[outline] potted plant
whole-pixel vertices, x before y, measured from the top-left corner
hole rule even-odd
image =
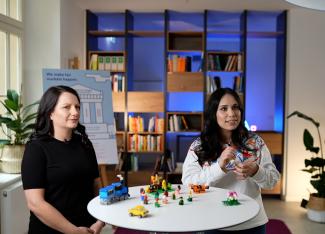
[[[311,193],[307,206],[307,214],[308,218],[314,221],[319,222],[325,222],[325,172],[324,170],[325,166],[325,162],[322,145],[323,143],[320,133],[319,129],[320,123],[315,121],[314,119],[298,111],[295,111],[289,115],[288,118],[295,116],[302,118],[309,121],[314,124],[317,129],[320,147],[314,146],[314,139],[310,132],[306,129],[304,130],[303,137],[303,141],[306,149],[312,153],[312,157],[305,160],[305,169],[301,170],[311,174],[311,178],[310,182],[317,192],[318,193]]]
[[[0,101],[6,111],[5,115],[0,115],[0,121],[1,129],[3,133],[8,139],[0,139],[0,144],[1,148],[0,151],[1,170],[6,173],[20,173],[21,162],[24,150],[24,145],[26,141],[30,135],[33,128],[35,124],[33,120],[35,120],[37,113],[31,113],[31,108],[35,105],[39,103],[37,102],[24,107],[22,103],[21,96],[14,90],[8,89],[6,98],[4,101]]]

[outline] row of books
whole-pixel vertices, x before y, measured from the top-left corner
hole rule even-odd
[[[148,132],[153,132],[162,133],[164,130],[164,119],[157,116],[153,117],[151,117],[148,122]],[[144,132],[144,121],[143,117],[140,116],[134,117],[130,115],[129,116],[129,131],[132,132]]]
[[[179,115],[173,114],[168,117],[168,130],[173,132],[176,131],[184,131],[189,130],[189,126],[187,121],[184,115]]]
[[[242,71],[242,55],[240,54],[228,55],[230,54],[208,54],[208,61],[207,63],[209,72],[210,71]]]
[[[112,91],[115,92],[124,92],[125,90],[125,75],[121,74],[113,74],[115,75],[111,75],[110,77],[112,85]]]
[[[118,71],[123,72],[125,71],[125,61],[124,56],[102,56],[98,54],[91,54],[91,56],[89,62],[89,68],[92,70],[102,70],[118,72]]]
[[[139,152],[143,152],[162,151],[163,147],[163,143],[162,141],[163,137],[159,135],[158,136],[154,135],[146,135],[134,134],[128,136],[128,150],[130,151]]]
[[[187,57],[177,55],[173,54],[175,55],[169,55],[168,58],[168,72],[191,72],[191,68],[192,58],[189,56],[185,56]]]
[[[222,87],[221,80],[219,76],[212,76],[214,77],[208,76],[206,85],[208,94],[209,93],[211,93],[218,89]],[[243,92],[243,78],[240,76],[234,76],[233,81],[233,90],[234,90],[239,93]]]

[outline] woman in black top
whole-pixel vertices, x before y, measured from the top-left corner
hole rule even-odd
[[[29,141],[26,146],[22,164],[22,177],[23,185],[28,206],[31,212],[29,227],[29,234],[40,233],[44,234],[55,233],[66,233],[77,234],[100,233],[105,224],[101,221],[97,221],[89,215],[87,208],[87,204],[95,195],[95,189],[100,186],[98,167],[95,153],[92,145],[85,131],[85,127],[79,123],[80,111],[80,100],[76,91],[70,87],[64,86],[56,86],[50,88],[46,91],[41,99],[38,110],[35,129]]]

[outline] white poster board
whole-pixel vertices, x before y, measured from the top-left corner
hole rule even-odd
[[[109,72],[103,71],[76,70],[58,69],[43,69],[43,88],[44,92],[51,86],[63,85],[68,86],[74,89],[78,92],[81,101],[80,118],[80,123],[86,127],[86,131],[94,147],[97,157],[98,164],[118,164],[116,138],[116,132],[114,120],[114,116],[112,106],[112,99],[111,82],[109,78]]]

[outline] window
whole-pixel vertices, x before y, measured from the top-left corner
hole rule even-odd
[[[0,13],[2,14],[18,21],[22,21],[22,16],[21,18],[22,13],[22,9],[21,4],[22,6],[22,0],[0,0]]]
[[[21,88],[22,60],[22,37],[23,27],[21,14],[22,10],[22,0],[0,0],[0,100],[3,101],[6,97],[6,89],[14,89],[20,92]],[[4,114],[6,110],[0,104],[0,114]],[[0,138],[3,138],[3,134],[0,130]]]

